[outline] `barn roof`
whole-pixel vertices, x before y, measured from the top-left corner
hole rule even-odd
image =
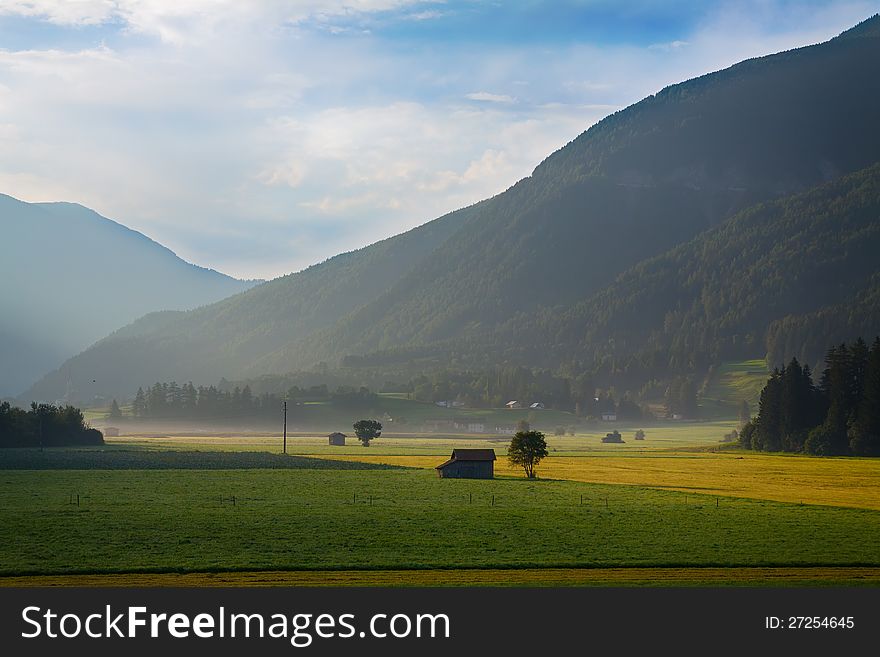
[[[490,460],[495,461],[496,457],[494,449],[454,449],[452,453],[452,459],[459,460],[477,461]]]
[[[451,458],[438,466],[434,469],[439,469],[447,466],[456,461],[495,461],[496,457],[494,449],[454,449]]]

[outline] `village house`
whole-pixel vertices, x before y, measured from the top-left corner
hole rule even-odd
[[[513,400],[505,404],[505,406],[509,409],[519,409],[523,408],[523,406],[519,401]]]
[[[496,458],[494,449],[453,449],[451,459],[435,467],[440,478],[459,478],[490,479],[494,478],[494,462]]]

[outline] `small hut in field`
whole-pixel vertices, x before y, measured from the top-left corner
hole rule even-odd
[[[440,478],[463,478],[492,479],[494,475],[494,462],[496,458],[494,449],[454,449],[450,459],[435,468]]]
[[[338,432],[330,433],[328,437],[330,447],[331,446],[345,446],[346,442],[346,434]]]
[[[625,442],[622,438],[621,434],[616,430],[607,434],[602,440],[603,443],[623,443]]]

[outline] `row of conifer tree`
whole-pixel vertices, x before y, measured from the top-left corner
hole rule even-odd
[[[880,456],[880,336],[869,347],[861,337],[851,345],[841,344],[828,350],[823,371],[816,383],[810,368],[793,359],[784,367],[775,370],[761,394],[758,415],[745,424],[740,433],[740,442],[747,448],[764,451],[803,452],[820,455]]]

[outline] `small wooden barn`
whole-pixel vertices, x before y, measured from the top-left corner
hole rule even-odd
[[[439,478],[461,478],[492,479],[494,475],[494,462],[496,458],[494,449],[454,449],[450,459],[436,467]]]
[[[345,446],[346,442],[347,435],[339,432],[335,432],[328,435],[328,437],[330,446]]]

